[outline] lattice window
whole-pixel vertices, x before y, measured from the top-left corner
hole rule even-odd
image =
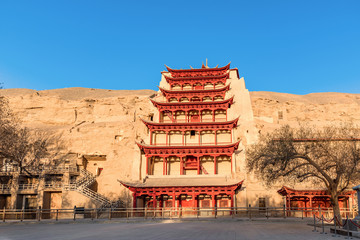
[[[209,208],[210,206],[210,200],[202,200],[202,204],[201,202],[203,208]]]
[[[220,207],[228,207],[228,200],[220,200]]]

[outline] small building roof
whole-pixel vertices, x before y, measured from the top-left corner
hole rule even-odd
[[[237,185],[243,182],[238,180],[233,179],[229,179],[225,177],[174,177],[172,178],[146,178],[144,182],[130,182],[118,181],[125,186],[140,188],[155,187],[196,187],[209,186],[207,187],[214,186],[230,186]]]

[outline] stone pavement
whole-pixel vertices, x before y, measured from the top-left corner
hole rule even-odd
[[[308,221],[304,220],[270,220],[240,221],[236,219],[219,220],[177,221],[170,220],[158,221],[134,221],[130,222],[118,221],[94,221],[96,222],[82,221],[72,222],[70,221],[57,223],[53,222],[41,223],[10,223],[4,224],[0,223],[0,240],[28,240],[35,239],[39,240],[44,239],[77,239],[96,240],[119,239],[124,240],[133,239],[140,240],[144,239],[149,240],[154,240],[201,239],[212,240],[243,239],[241,240],[254,239],[265,240],[269,239],[274,240],[279,239],[283,240],[324,239],[333,239],[330,234],[324,235],[312,232],[312,227],[307,225]],[[342,237],[337,239],[344,239]]]

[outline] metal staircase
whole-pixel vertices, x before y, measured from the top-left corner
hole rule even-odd
[[[69,185],[66,190],[72,190],[77,192],[89,198],[99,204],[101,204],[99,209],[110,208],[115,208],[122,207],[124,203],[120,200],[114,202],[109,200],[109,199],[102,195],[94,191],[89,188],[96,180],[96,177],[90,172],[84,169],[81,169],[80,173],[81,173],[82,177],[74,184]]]

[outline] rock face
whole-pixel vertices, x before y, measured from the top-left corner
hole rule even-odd
[[[137,161],[141,154],[135,142],[148,138],[147,129],[140,119],[150,119],[157,114],[149,99],[157,94],[154,90],[108,90],[77,88],[62,89],[39,91],[24,89],[8,89],[0,90],[0,95],[7,97],[11,108],[26,127],[61,134],[69,152],[74,153],[78,156],[78,164],[83,165],[83,157],[88,156],[87,169],[94,174],[99,175],[96,179],[98,192],[113,200],[125,193],[116,179],[131,180],[139,180],[139,165]],[[239,131],[243,147],[256,140],[258,133],[269,131],[283,124],[295,125],[299,122],[308,122],[319,126],[347,121],[351,121],[356,124],[360,124],[360,94],[332,93],[314,93],[306,95],[298,95],[268,92],[250,92],[252,110],[247,111],[249,116],[242,116],[243,120]],[[259,184],[255,180],[245,174],[250,186],[255,183],[254,188],[258,189]],[[264,194],[264,189],[260,189],[253,195],[257,198]],[[92,156],[104,156],[99,159],[92,159]],[[246,101],[240,97],[237,101]],[[245,172],[242,168],[239,172]]]
[[[266,92],[251,92],[251,97],[254,116],[256,127],[260,130],[268,131],[278,127],[282,124],[288,124],[296,126],[300,122],[306,122],[313,125],[321,126],[343,122],[352,122],[355,124],[360,124],[360,94],[336,93],[313,93],[305,95],[298,95],[282,93]]]
[[[82,155],[106,155],[106,161],[89,161],[87,169],[95,175],[98,168],[102,168],[102,172],[97,178],[98,192],[112,199],[116,198],[120,192],[120,185],[116,180],[120,178],[128,179],[134,176],[131,171],[133,170],[132,161],[139,151],[135,141],[144,138],[147,134],[147,130],[139,118],[147,118],[152,108],[148,98],[156,92],[150,90],[128,91],[122,91],[76,88],[39,91],[24,89],[8,89],[0,91],[0,95],[7,97],[11,108],[26,127],[60,134],[69,152],[78,154],[78,164],[82,165]]]

